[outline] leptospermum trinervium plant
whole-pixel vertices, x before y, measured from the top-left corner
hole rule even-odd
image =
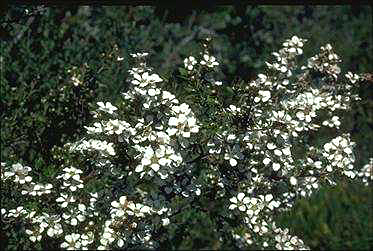
[[[350,73],[346,74],[347,81],[338,79],[340,71],[337,64],[340,60],[329,44],[321,48],[321,52],[308,60],[306,65],[299,67],[296,60],[303,53],[302,48],[305,41],[295,36],[285,42],[279,52],[273,53],[275,60],[267,64],[268,68],[265,74],[259,74],[257,79],[247,84],[234,86],[232,103],[225,106],[222,94],[224,84],[211,78],[207,82],[206,77],[213,73],[219,64],[206,47],[199,59],[192,56],[185,59],[181,75],[188,84],[189,95],[177,97],[163,88],[167,83],[144,63],[147,53],[139,53],[131,55],[138,61],[137,67],[130,70],[129,90],[123,94],[123,102],[115,106],[108,102],[98,102],[93,125],[86,127],[87,135],[81,141],[65,145],[67,152],[72,156],[49,183],[40,184],[30,175],[31,167],[24,166],[19,163],[8,166],[2,162],[2,179],[4,186],[16,185],[25,200],[37,201],[39,206],[31,210],[21,205],[15,209],[1,208],[2,219],[21,218],[25,223],[26,233],[32,242],[37,242],[44,238],[54,238],[60,242],[60,247],[70,249],[103,249],[133,247],[152,248],[161,247],[167,236],[167,229],[178,228],[178,214],[193,207],[202,209],[203,201],[207,201],[211,215],[217,223],[220,242],[233,241],[238,248],[246,247],[288,249],[308,249],[302,240],[289,234],[289,230],[277,227],[272,217],[277,213],[290,208],[299,196],[308,196],[322,185],[334,185],[342,175],[352,178],[365,177],[364,181],[370,184],[372,178],[365,175],[372,169],[372,161],[359,173],[354,168],[353,143],[347,133],[343,133],[320,147],[311,145],[305,138],[322,127],[339,128],[341,123],[335,111],[350,109],[352,101],[360,99],[350,91],[360,76]],[[296,153],[300,145],[307,149],[301,154]],[[206,114],[210,107],[215,108],[214,113]],[[188,97],[196,102],[188,102]]]

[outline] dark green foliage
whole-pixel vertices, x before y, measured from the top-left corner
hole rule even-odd
[[[280,226],[287,227],[294,233],[298,234],[311,249],[324,250],[370,250],[373,244],[373,209],[372,192],[371,188],[358,183],[349,183],[345,182],[335,187],[323,188],[316,194],[307,199],[303,199],[299,200],[291,211],[282,215],[279,219]]]
[[[351,134],[353,139],[356,143],[356,165],[360,167],[366,164],[368,159],[373,157],[373,98],[372,100],[373,94],[372,81],[363,81],[363,85],[359,88],[359,96],[363,99],[354,106],[352,111],[345,118],[343,122],[349,125],[351,129]]]
[[[170,230],[170,236],[174,236],[177,237],[172,240],[173,249],[197,249],[206,248],[210,249],[213,245],[214,241],[218,242],[215,232],[217,228],[211,220],[208,214],[204,212],[198,211],[194,209],[190,209],[180,213],[176,219],[179,222],[175,222],[174,225],[177,228],[171,227]]]

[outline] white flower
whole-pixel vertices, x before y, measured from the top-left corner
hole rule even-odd
[[[20,206],[15,209],[13,209],[9,210],[8,215],[6,216],[11,217],[12,217],[16,218],[23,214],[25,214],[28,212],[21,206]]]
[[[35,196],[36,195],[41,196],[43,194],[47,194],[51,193],[51,188],[52,190],[53,186],[52,184],[45,184],[47,185],[39,184],[35,184],[33,188],[33,192],[30,193]]]
[[[41,233],[44,231],[44,228],[40,227],[42,228],[37,228],[32,231],[28,229],[25,230],[26,234],[30,235],[29,239],[33,242],[40,241],[42,237]]]
[[[276,156],[281,156],[282,155],[282,151],[278,150],[280,149],[276,149],[275,148],[274,153]]]
[[[166,219],[162,219],[162,225],[165,226],[169,225],[170,222],[169,218],[164,218]]]
[[[127,198],[126,196],[121,196],[119,199],[119,203],[116,201],[114,201],[111,203],[112,207],[116,208],[117,209],[124,209],[126,208],[128,203]]]
[[[334,148],[332,144],[330,143],[326,143],[324,146],[324,150],[328,152],[332,149]]]
[[[99,110],[106,112],[110,114],[114,114],[112,113],[118,109],[118,108],[114,106],[109,102],[105,102],[107,103],[105,104],[102,102],[97,102],[98,107],[99,105]]]
[[[272,194],[269,194],[265,195],[265,201],[268,202],[272,200],[273,199],[273,195]]]
[[[148,90],[148,94],[151,96],[155,96],[157,93],[158,92],[154,89],[152,88]]]
[[[71,168],[64,168],[63,170],[65,173],[63,175],[57,176],[57,179],[62,178],[65,180],[67,180],[71,178],[76,181],[80,181],[80,174],[83,173],[81,170],[74,167],[69,167]]]
[[[186,67],[189,71],[193,70],[195,64],[197,64],[197,60],[192,56],[188,56],[190,57],[184,59],[184,63],[185,69]]]
[[[70,214],[64,213],[62,214],[62,218],[66,220],[66,221],[69,220],[69,223],[74,226],[75,226],[80,222],[86,221],[85,220],[86,218],[84,214],[85,214],[85,207],[83,204],[79,204],[78,207],[78,209],[72,210],[68,213]]]
[[[234,114],[238,114],[237,113],[241,112],[241,109],[236,107],[235,105],[230,105],[228,109],[226,109]]]
[[[281,165],[278,163],[274,163],[273,162],[272,167],[274,171],[278,171],[280,169]]]
[[[264,166],[265,165],[268,165],[271,161],[269,158],[265,158],[263,161]]]
[[[50,238],[51,237],[62,234],[63,232],[62,225],[60,223],[57,223],[53,224],[49,229],[48,227],[47,234]]]
[[[177,118],[175,117],[170,117],[169,120],[168,125],[171,126],[177,126],[179,122]]]
[[[65,242],[64,242],[59,246],[62,248],[67,248],[68,250],[75,249],[80,249],[81,245],[80,240],[80,234],[73,233],[69,235],[66,235],[65,238]]]
[[[162,82],[163,80],[156,74],[149,75],[149,73],[148,72],[144,72],[142,75],[138,74],[137,73],[133,74],[134,80],[130,81],[133,83],[131,84],[137,85],[142,88],[146,87],[149,83],[150,84],[158,82]]]
[[[123,121],[116,119],[114,120],[110,119],[106,124],[104,128],[105,132],[106,130],[110,135],[115,133],[115,134],[119,135],[122,134],[123,131],[127,129],[130,130],[131,128],[130,124],[129,124],[124,121]]]
[[[267,146],[268,149],[271,150],[275,149],[276,147],[276,145],[272,143],[268,143]]]
[[[186,115],[187,115],[189,114],[191,110],[188,104],[184,103],[183,103],[178,107],[180,108],[180,112]]]
[[[291,154],[291,152],[290,147],[289,147],[282,149],[282,153],[285,155],[290,156]]]
[[[258,95],[259,93],[259,98],[263,101],[261,102],[266,102],[270,99],[271,95],[270,91],[265,91],[259,90]],[[258,102],[257,100],[256,102]]]
[[[142,58],[148,56],[149,53],[144,52],[142,53],[132,53],[129,55],[135,58]]]
[[[287,72],[287,70],[288,70],[286,66],[284,66],[284,65],[280,67],[280,71],[283,73]]]
[[[206,54],[203,55],[203,61],[202,59],[200,63],[201,65],[205,65],[210,68],[211,68],[215,66],[219,65],[219,64],[216,60],[214,56],[210,56]]]
[[[233,209],[237,208],[241,211],[246,211],[246,204],[249,204],[250,202],[250,198],[244,196],[246,195],[242,192],[238,194],[237,197],[233,197],[229,200],[233,203],[229,206],[229,209],[233,210]]]
[[[28,174],[31,170],[31,168],[27,166],[23,166],[19,163],[12,165],[12,169],[10,171],[6,171],[4,174],[5,179],[12,176],[16,176],[15,177],[14,183],[15,182],[22,184],[26,184],[24,183],[29,182],[33,181],[31,176],[28,176]]]
[[[290,179],[290,184],[294,186],[297,184],[297,179],[296,178],[292,176]]]
[[[230,165],[232,166],[236,166],[237,165],[237,161],[233,158],[232,158],[228,161],[230,161]]]
[[[75,202],[76,201],[74,197],[72,196],[68,196],[70,195],[64,194],[62,192],[61,197],[57,198],[56,201],[57,202],[61,203],[60,207],[61,206],[63,208],[67,207],[69,203]]]

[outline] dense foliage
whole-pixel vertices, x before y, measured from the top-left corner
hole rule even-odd
[[[303,233],[303,240],[315,249],[322,250],[344,250],[348,249],[355,250],[367,250],[371,249],[372,243],[372,221],[365,217],[373,217],[371,188],[362,186],[361,184],[353,183],[355,184],[345,182],[336,187],[330,188],[323,188],[309,199],[301,199],[291,211],[281,216],[282,217],[279,221],[281,225],[289,227],[293,233]]]

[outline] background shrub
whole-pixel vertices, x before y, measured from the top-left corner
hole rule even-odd
[[[371,219],[372,211],[371,188],[358,183],[344,182],[335,187],[322,188],[318,193],[313,195],[310,199],[300,199],[292,210],[282,215],[278,221],[280,225],[288,227],[295,233],[302,234],[302,239],[307,243],[311,249],[326,250],[342,250],[346,249],[363,250],[370,250],[373,240],[373,227]]]

